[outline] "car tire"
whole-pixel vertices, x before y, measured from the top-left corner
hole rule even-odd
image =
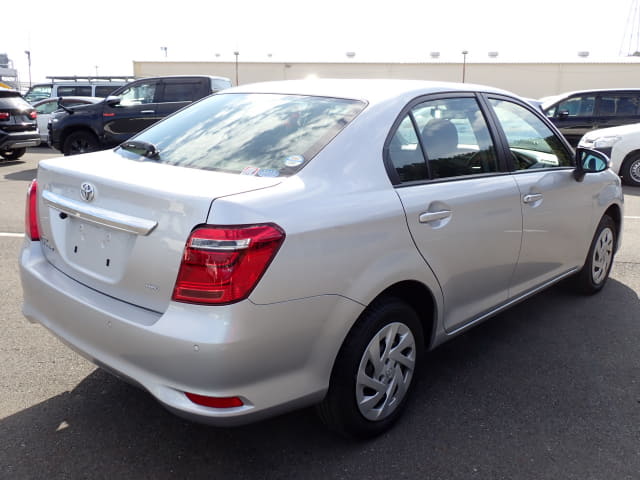
[[[16,160],[20,158],[25,154],[27,149],[23,147],[24,148],[19,148],[7,150],[4,150],[0,151],[0,156],[1,156],[6,160]]]
[[[320,418],[330,429],[350,438],[366,438],[378,435],[389,429],[401,415],[416,377],[417,370],[424,346],[422,328],[418,315],[408,304],[396,298],[382,298],[368,307],[347,336],[340,350],[333,368],[329,388],[325,398],[317,408]]]
[[[617,228],[615,223],[610,216],[606,215],[602,218],[596,230],[584,265],[580,272],[574,278],[574,285],[579,292],[588,295],[594,294],[600,291],[604,286],[609,276],[613,261],[617,239]]]
[[[93,133],[85,131],[77,131],[70,134],[64,141],[63,150],[64,155],[73,155],[97,151],[99,148],[99,143],[97,138]]]
[[[620,175],[623,179],[625,184],[632,186],[640,186],[640,154],[636,153],[625,160],[622,165],[620,169]]]

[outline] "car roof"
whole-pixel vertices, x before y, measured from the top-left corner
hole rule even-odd
[[[393,98],[404,97],[415,97],[432,93],[457,92],[477,92],[498,93],[518,97],[512,93],[492,87],[474,84],[433,81],[385,79],[310,79],[308,80],[296,80],[265,82],[244,85],[226,90],[222,93],[265,93],[322,96],[355,99],[365,101],[369,103],[377,103]]]

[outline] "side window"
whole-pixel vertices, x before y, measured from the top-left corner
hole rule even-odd
[[[571,97],[559,103],[553,115],[573,117],[578,116],[591,116],[594,114],[595,104],[595,95],[587,95],[585,96],[577,96]]]
[[[637,114],[638,110],[638,98],[632,95],[619,94],[621,95],[603,95],[599,97],[598,108],[598,114],[602,116],[633,116]]]
[[[193,82],[164,82],[164,89],[163,102],[175,102],[194,101],[201,97],[199,94],[200,90],[200,84]]]
[[[141,82],[131,86],[123,91],[120,95],[121,100],[119,105],[125,106],[138,105],[143,104],[154,103],[157,82]]]
[[[394,167],[401,181],[406,182],[429,179],[425,161],[419,145],[418,138],[409,115],[407,115],[400,124],[389,144],[388,151],[388,156]]]
[[[505,133],[516,169],[521,170],[562,167],[569,167],[573,165],[572,156],[556,135],[544,122],[531,112],[522,106],[505,100],[491,99],[490,101]]]
[[[229,88],[232,86],[230,81],[229,80],[217,79],[212,79],[211,82],[211,87],[213,91],[218,91],[224,89]]]
[[[88,86],[78,86],[76,90],[76,96],[91,96],[92,94],[92,88],[89,84]]]
[[[72,96],[76,95],[76,87],[72,86],[58,86],[56,96]]]
[[[81,100],[69,99],[64,99],[66,100],[62,100],[62,104],[66,106],[73,106],[86,104],[91,103],[86,101]],[[57,110],[57,105],[55,107]]]
[[[102,86],[96,86],[95,89],[95,96],[98,97],[105,97],[115,90],[119,86],[100,85]]]
[[[35,107],[36,110],[38,114],[49,114],[53,112],[58,109],[57,102],[58,101],[49,101],[41,104]]]
[[[57,89],[57,96],[91,96],[91,92],[92,88],[91,86],[59,86]]]
[[[436,100],[425,102],[415,107],[412,112],[418,127],[428,162],[428,169],[432,179],[498,172],[498,164],[494,146],[484,117],[475,98],[466,97]]]

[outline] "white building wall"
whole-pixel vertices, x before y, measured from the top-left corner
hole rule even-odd
[[[497,62],[467,63],[465,69],[465,82],[485,84],[511,91],[524,97],[537,98],[574,90],[597,88],[640,87],[640,59],[632,57],[627,60],[618,62],[517,63]],[[433,61],[429,63],[330,63],[238,62],[237,67],[238,80],[240,84],[275,80],[302,79],[312,76],[324,78],[402,78],[461,82],[463,64]],[[133,61],[134,75],[140,77],[180,74],[207,74],[229,77],[235,85],[236,73],[236,62],[182,62],[160,61]]]

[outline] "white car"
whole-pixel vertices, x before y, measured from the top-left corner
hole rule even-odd
[[[625,183],[632,186],[640,186],[640,123],[594,130],[587,133],[580,139],[579,146],[581,147],[599,150],[609,156],[611,160],[611,167],[614,172],[620,175]]]
[[[41,324],[91,361],[142,387],[171,410],[183,416],[218,425],[233,425],[315,404],[327,425],[350,436],[365,437],[383,432],[400,416],[420,367],[422,353],[562,279],[572,278],[581,291],[594,294],[604,287],[619,243],[623,217],[621,184],[601,152],[578,149],[576,155],[539,109],[504,91],[486,87],[435,82],[366,80],[320,80],[265,83],[234,88],[207,97],[163,120],[112,150],[41,161],[27,200],[27,235],[20,261],[25,317]]]

